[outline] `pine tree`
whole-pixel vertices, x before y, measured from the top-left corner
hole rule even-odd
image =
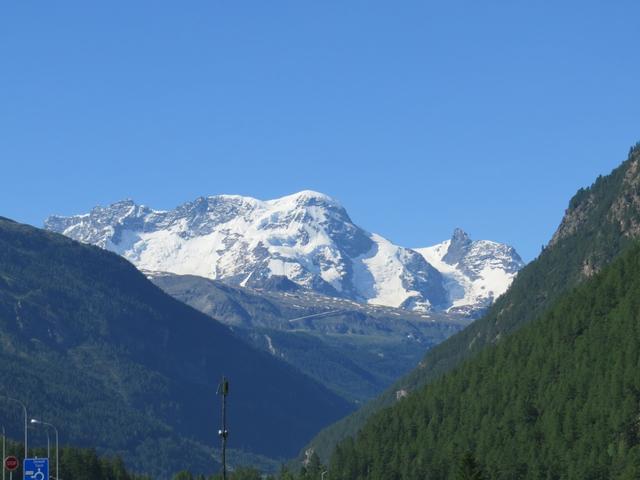
[[[461,458],[458,465],[455,475],[455,480],[483,480],[484,478],[481,467],[480,466],[471,452],[466,452]]]

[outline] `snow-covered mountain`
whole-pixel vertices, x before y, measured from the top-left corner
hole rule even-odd
[[[248,197],[229,195],[202,197],[169,211],[157,211],[127,200],[104,207],[97,207],[87,214],[68,217],[52,216],[45,221],[45,228],[118,253],[143,270],[197,275],[241,286],[264,288],[271,277],[282,276],[302,286],[321,293],[376,305],[384,305],[420,311],[439,311],[452,308],[473,313],[505,290],[522,262],[511,247],[487,241],[471,242],[463,232],[457,230],[452,240],[432,247],[414,250],[395,245],[381,236],[369,233],[354,224],[343,207],[331,197],[312,191],[303,191],[280,199],[263,201]]]
[[[498,297],[507,290],[519,269],[523,267],[524,263],[513,247],[503,244],[486,240],[472,241],[466,233],[460,229],[456,229],[451,239],[430,247],[414,249],[420,254],[444,276],[449,302],[448,310],[473,315],[487,307]]]

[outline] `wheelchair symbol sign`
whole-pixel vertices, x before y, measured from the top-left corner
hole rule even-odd
[[[24,462],[24,470],[23,480],[49,480],[49,461],[47,458],[41,459],[31,459],[27,458]]]

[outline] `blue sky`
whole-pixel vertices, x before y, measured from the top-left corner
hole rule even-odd
[[[404,246],[423,246],[443,240],[459,225],[475,237],[512,243],[527,261],[534,258],[553,233],[572,194],[624,160],[631,145],[640,139],[640,65],[638,61],[640,4],[637,0],[597,1],[276,1],[176,1],[45,2],[5,2],[0,8],[0,157],[1,168],[0,215],[39,226],[47,215],[80,213],[127,197],[156,208],[170,208],[201,195],[236,193],[267,199],[310,188],[340,199],[355,222]]]

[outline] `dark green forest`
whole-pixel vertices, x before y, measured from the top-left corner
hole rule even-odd
[[[326,466],[321,463],[317,454],[312,454],[306,463],[302,466],[290,467],[283,464],[280,468],[277,474],[272,474],[266,475],[258,469],[251,467],[239,467],[229,469],[227,476],[228,480],[319,480],[328,479],[328,470]],[[195,474],[188,470],[183,470],[174,475],[172,480],[222,480],[222,474],[218,473],[211,475]]]
[[[460,465],[466,463],[477,469],[477,478],[498,479],[530,478],[561,479],[638,479],[640,474],[640,245],[636,244],[610,266],[559,300],[541,317],[495,347],[487,348],[477,357],[390,408],[376,414],[354,440],[349,439],[340,444],[331,460],[329,474],[331,479],[459,479]]]
[[[580,189],[571,200],[562,222],[555,236],[542,250],[539,256],[520,271],[507,293],[500,297],[483,317],[427,352],[417,368],[399,380],[381,395],[350,415],[320,432],[310,444],[325,462],[340,441],[357,433],[374,413],[394,403],[396,390],[403,389],[414,391],[437,379],[442,375],[518,330],[540,315],[562,295],[607,265],[635,239],[640,237],[640,144],[630,149],[628,159],[606,176],[601,176],[588,188]]]
[[[79,448],[68,446],[60,446],[59,455],[59,473],[60,479],[69,480],[151,480],[151,477],[133,473],[126,468],[122,459],[118,456],[99,456],[94,449]],[[6,439],[6,454],[16,456],[20,461],[20,465],[13,475],[17,478],[22,478],[22,459],[24,455],[24,444]],[[29,448],[29,456],[36,458],[47,458],[47,448]],[[50,475],[55,478],[56,467],[55,460],[55,450],[52,444],[49,463]]]

